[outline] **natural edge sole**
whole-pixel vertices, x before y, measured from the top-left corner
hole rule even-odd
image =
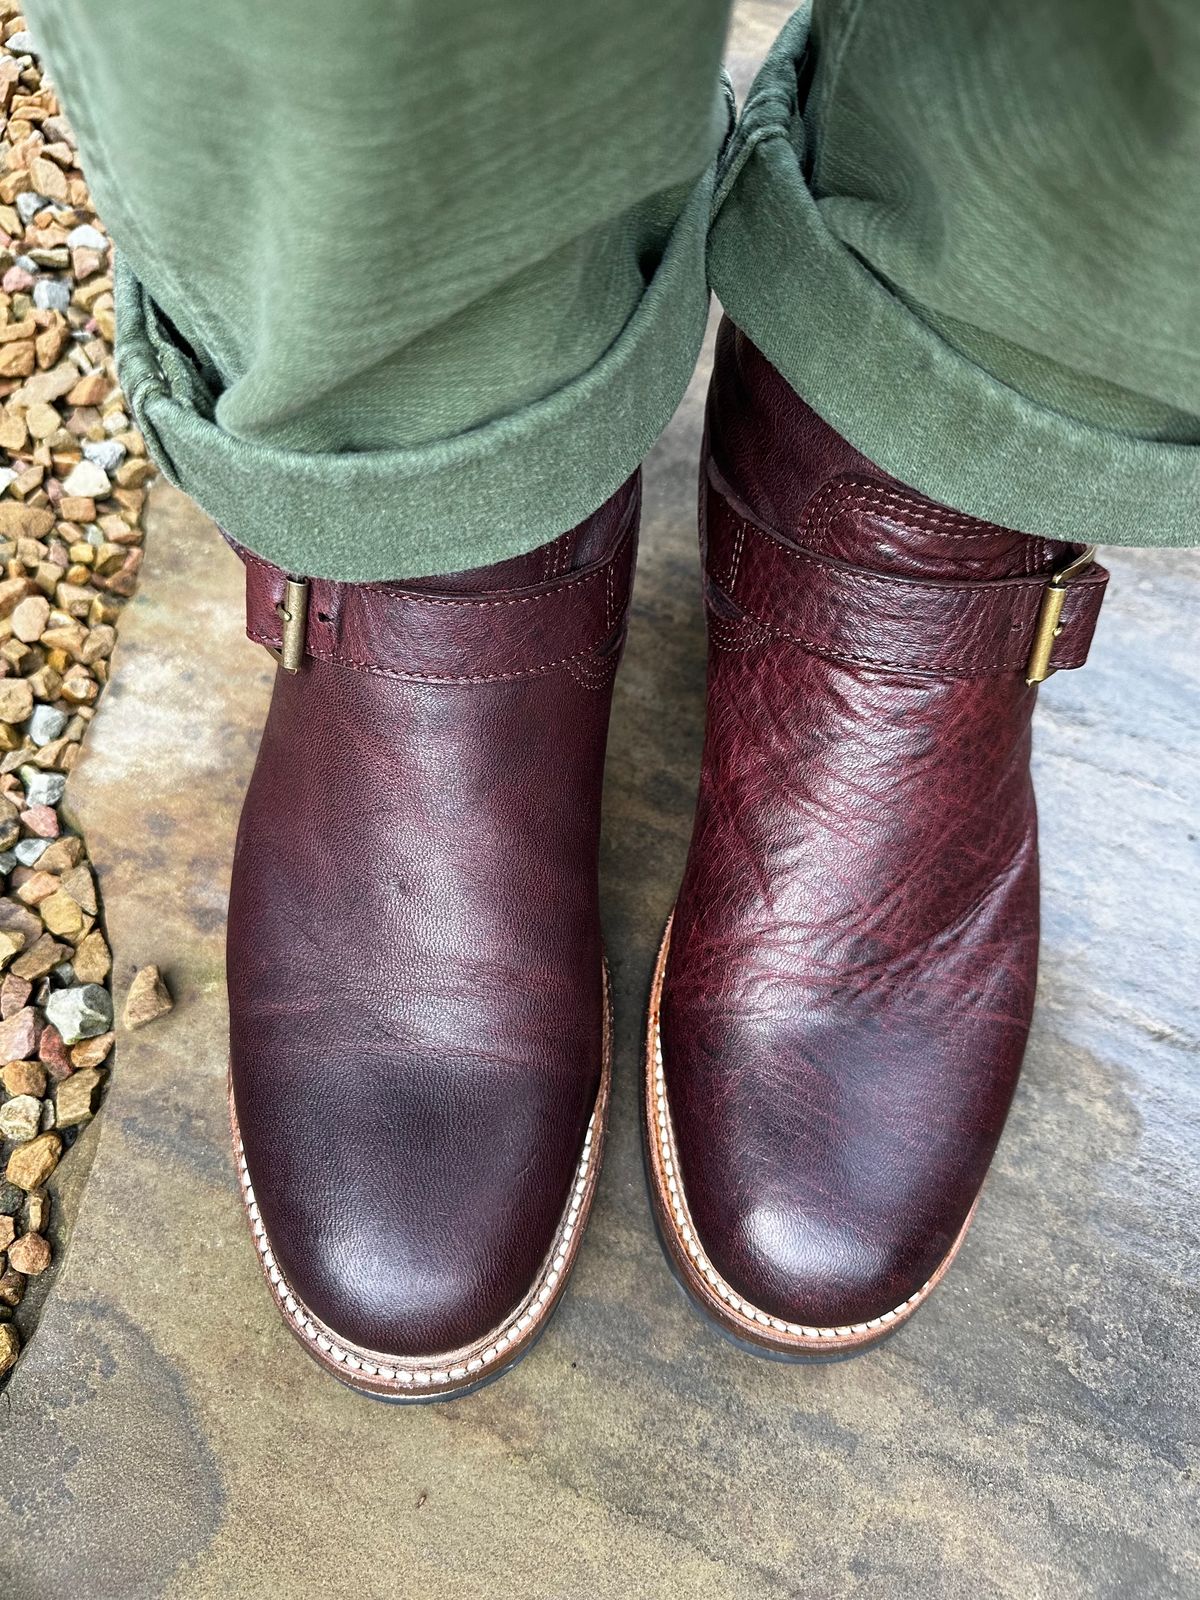
[[[524,1356],[546,1328],[560,1300],[576,1260],[596,1190],[602,1160],[611,1088],[612,1023],[610,982],[604,970],[604,1022],[601,1079],[569,1197],[552,1244],[527,1295],[496,1328],[473,1343],[453,1351],[420,1357],[398,1356],[364,1348],[338,1335],[306,1306],[284,1277],[268,1240],[247,1167],[230,1084],[229,1101],[235,1159],[244,1207],[264,1278],[287,1327],[319,1365],[354,1391],[379,1399],[412,1403],[447,1400],[471,1393],[506,1372]]]
[[[897,1307],[864,1322],[828,1327],[788,1322],[751,1305],[731,1287],[708,1259],[694,1226],[682,1182],[664,1076],[659,1014],[673,919],[669,917],[660,946],[650,995],[643,1097],[645,1153],[649,1189],[659,1236],[674,1274],[697,1309],[738,1347],[760,1356],[798,1362],[835,1359],[861,1353],[883,1341],[914,1314],[944,1277],[963,1243],[979,1203],[978,1196],[951,1247],[927,1282]]]

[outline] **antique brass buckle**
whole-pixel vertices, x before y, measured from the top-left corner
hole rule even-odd
[[[285,671],[296,674],[302,663],[306,648],[309,584],[306,579],[286,579],[284,599],[275,608],[283,623],[281,649],[266,647]]]
[[[1095,546],[1087,546],[1081,553],[1052,575],[1044,591],[1037,622],[1033,644],[1026,668],[1026,683],[1034,686],[1051,676],[1050,662],[1055,640],[1062,631],[1061,620],[1070,581],[1093,564],[1095,557]]]

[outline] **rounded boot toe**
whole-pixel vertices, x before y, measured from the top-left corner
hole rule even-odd
[[[245,1195],[259,1256],[276,1298],[304,1342],[329,1356],[322,1339],[342,1350],[392,1363],[432,1361],[494,1342],[535,1291],[542,1292],[560,1244],[574,1185],[593,1182],[600,1146],[589,1138],[583,1148],[538,1136],[548,1119],[529,1110],[501,1121],[507,1137],[487,1136],[488,1110],[460,1107],[458,1118],[438,1123],[429,1105],[414,1123],[424,1137],[368,1137],[350,1114],[326,1117],[319,1141],[301,1103],[272,1101],[276,1115],[268,1136],[252,1121],[238,1133]],[[527,1308],[536,1322],[552,1295]],[[394,1120],[380,1110],[380,1125],[391,1128]],[[548,1285],[551,1292],[567,1274],[560,1271]]]
[[[910,1236],[902,1237],[881,1218],[874,1229],[813,1211],[766,1202],[728,1210],[722,1217],[696,1221],[696,1233],[713,1267],[744,1303],[770,1317],[802,1328],[851,1329],[893,1318],[921,1293],[953,1247],[955,1235],[939,1230],[918,1242]]]

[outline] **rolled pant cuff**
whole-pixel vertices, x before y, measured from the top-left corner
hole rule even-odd
[[[810,12],[805,6],[785,26],[752,89],[722,164],[709,249],[710,284],[730,317],[814,410],[882,469],[931,498],[973,516],[1042,537],[1133,545],[1187,545],[1199,542],[1200,448],[1148,441],[1084,424],[1034,402],[993,377],[948,345],[859,261],[827,227],[805,176],[803,92]]]
[[[120,259],[115,268],[119,366],[128,401],[160,468],[237,541],[286,571],[350,582],[453,572],[479,564],[481,548],[490,563],[527,552],[585,519],[629,477],[664,428],[682,397],[702,343],[708,308],[705,249],[717,162],[712,163],[685,201],[653,277],[620,335],[591,368],[544,399],[475,429],[421,447],[327,454],[295,452],[236,437],[213,421],[213,399],[196,364],[174,337],[144,286]]]

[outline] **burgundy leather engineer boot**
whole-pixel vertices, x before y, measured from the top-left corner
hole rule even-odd
[[[534,553],[453,577],[372,585],[294,580],[246,551],[249,636],[280,652],[280,670],[241,820],[233,869],[228,944],[234,1146],[251,1227],[269,1285],[289,1328],[320,1364],[359,1390],[398,1400],[444,1398],[477,1386],[510,1366],[544,1329],[574,1263],[597,1181],[608,1104],[610,1024],[597,895],[600,794],[612,686],[623,642],[636,550],[640,482],[636,476],[584,523]]]
[[[645,1084],[651,1192],[668,1257],[692,1299],[724,1331],[761,1352],[797,1359],[851,1352],[874,1343],[912,1314],[946,1271],[972,1217],[1016,1084],[1033,1006],[1038,946],[1037,828],[1029,765],[1033,678],[1084,662],[1107,578],[1086,547],[1039,541],[934,504],[877,469],[810,411],[746,338],[725,323],[719,337],[701,495],[709,634],[708,712],[701,785],[689,858],[653,985]]]

